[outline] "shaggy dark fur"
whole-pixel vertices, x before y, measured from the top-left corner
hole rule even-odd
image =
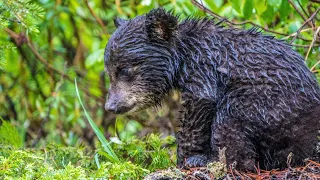
[[[116,19],[115,24],[119,27],[109,41],[105,53],[105,69],[109,73],[111,84],[106,109],[118,113],[130,112],[159,104],[171,89],[177,89],[181,91],[185,111],[182,122],[181,130],[178,134],[178,165],[192,167],[205,165],[209,160],[217,160],[219,148],[226,147],[227,164],[231,164],[236,161],[240,169],[252,170],[259,162],[261,169],[281,168],[285,167],[288,154],[293,153],[292,165],[297,165],[302,163],[304,159],[312,156],[316,147],[320,116],[320,89],[313,75],[306,66],[302,57],[284,42],[262,34],[253,29],[249,30],[226,29],[220,26],[210,19],[187,19],[179,24],[176,16],[160,8],[153,10],[145,16],[139,16],[130,20]]]

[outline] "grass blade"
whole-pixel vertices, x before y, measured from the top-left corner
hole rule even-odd
[[[93,129],[98,138],[102,145],[104,149],[109,156],[106,156],[110,161],[115,162],[120,162],[119,158],[117,156],[114,152],[109,143],[92,119],[87,112],[81,100],[78,88],[76,78],[75,81],[75,85],[77,96],[79,100],[80,104],[82,107],[84,111],[86,117],[89,123]]]

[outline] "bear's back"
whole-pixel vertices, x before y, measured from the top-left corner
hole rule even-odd
[[[221,110],[217,117],[221,116],[221,122],[227,116],[270,123],[282,125],[283,120],[289,118],[295,118],[306,112],[310,108],[320,105],[320,88],[314,76],[309,70],[305,64],[304,59],[287,44],[284,41],[278,40],[271,36],[264,35],[255,29],[246,30],[232,29],[222,27],[215,25],[213,21],[208,19],[185,21],[180,25],[180,29],[184,43],[190,46],[189,56],[194,57],[198,57],[191,60],[190,64],[196,64],[201,66],[205,74],[211,75],[211,72],[217,72],[212,74],[218,83],[218,87],[211,86],[218,89],[218,106]]]

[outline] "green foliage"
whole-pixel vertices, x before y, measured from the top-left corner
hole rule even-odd
[[[44,152],[47,157],[51,157],[51,158],[46,160],[55,165],[53,166],[60,169],[64,168],[70,163],[73,165],[77,166],[81,166],[85,168],[94,168],[95,164],[92,162],[92,158],[88,156],[92,156],[94,154],[86,152],[88,149],[81,147],[74,148],[72,147],[65,147],[61,145],[54,144],[50,144],[43,150],[46,152]]]
[[[19,148],[23,146],[23,142],[21,137],[17,129],[12,125],[10,123],[3,120],[1,120],[2,124],[0,127],[0,143],[4,144],[5,145],[10,145],[14,147]]]
[[[116,179],[122,180],[133,179],[131,180],[138,179],[142,179],[142,177],[146,176],[150,171],[146,169],[142,168],[138,165],[136,165],[132,164],[129,160],[129,162],[117,163],[112,163],[108,162],[102,163],[101,167],[96,173],[94,178]]]
[[[14,52],[15,48],[13,44],[9,42],[5,42],[5,43],[2,41],[0,41],[0,72],[6,64],[6,53],[11,51]]]
[[[291,9],[288,1],[286,0],[282,0],[282,2],[279,10],[280,16],[280,18],[284,21],[286,20],[288,16],[291,12],[292,9]]]
[[[35,33],[39,33],[38,25],[41,21],[44,14],[43,8],[36,4],[31,2],[31,0],[0,0],[0,28],[5,28],[11,26],[17,26],[21,29],[25,29],[28,35],[28,32]],[[5,41],[1,41],[2,36],[0,39],[0,71],[4,66],[8,57],[6,53],[14,52],[13,49],[14,48],[10,42]]]
[[[54,179],[65,180],[63,179],[69,180],[80,179],[84,179],[87,177],[85,171],[85,169],[79,166],[77,167],[73,166],[70,162],[64,169],[59,169],[52,172],[45,173],[42,177],[39,177],[39,179]]]
[[[33,150],[27,149],[23,150],[13,149],[9,149],[3,146],[3,150],[7,151],[7,155],[0,155],[0,178],[9,179],[76,179],[85,178],[88,171],[91,167],[86,167],[89,157],[87,156],[78,156],[79,149],[72,148],[68,148],[56,147],[54,149],[50,149],[47,153],[46,149],[40,150]],[[61,167],[61,160],[63,160],[65,164]],[[68,161],[72,159],[77,161]]]
[[[123,142],[119,144],[113,144],[113,146],[116,150],[115,151],[119,156],[124,157],[123,161],[130,161],[136,164],[140,164],[143,167],[152,171],[158,169],[162,169],[167,168],[174,165],[175,159],[175,154],[172,148],[176,139],[171,136],[167,136],[166,138],[162,139],[156,135],[152,134],[140,139],[134,138],[131,140],[126,141],[128,142]],[[167,147],[172,147],[170,148]]]
[[[245,18],[248,19],[252,16],[253,10],[254,1],[252,0],[246,0],[245,2],[243,11],[244,15]]]
[[[24,28],[28,31],[36,33],[39,33],[38,26],[37,26],[39,22],[43,18],[44,14],[43,8],[39,5],[34,3],[29,0],[1,0],[0,3],[0,27],[7,27],[15,24],[19,24],[20,27]]]
[[[241,11],[242,7],[242,2],[244,1],[240,0],[232,0],[232,7],[239,13],[241,13],[242,9]]]
[[[0,170],[0,177],[15,177],[28,178],[33,178],[34,176],[33,174],[37,173],[39,167],[40,168],[44,166],[40,166],[41,162],[42,162],[43,158],[32,153],[27,153],[29,152],[18,150],[14,150],[8,157],[4,157],[0,156],[0,165],[1,163]],[[33,168],[33,164],[29,164],[29,162],[34,162],[32,163],[38,164],[38,168]],[[39,169],[41,173],[41,171],[43,169]]]

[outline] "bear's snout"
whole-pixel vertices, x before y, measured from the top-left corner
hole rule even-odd
[[[105,105],[105,110],[108,111],[115,112],[117,109],[116,103],[113,101],[107,100],[106,104]]]
[[[108,111],[112,112],[116,114],[120,114],[125,113],[129,111],[134,107],[126,102],[125,93],[117,91],[109,90],[108,97],[105,106],[105,110]]]

